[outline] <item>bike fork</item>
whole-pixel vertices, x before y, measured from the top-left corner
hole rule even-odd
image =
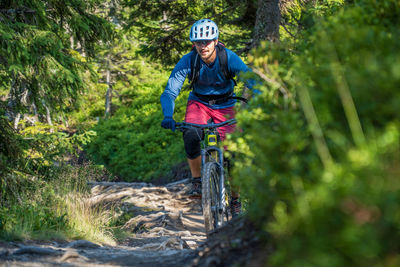
[[[225,216],[226,205],[225,198],[226,191],[225,190],[225,184],[224,180],[225,180],[224,174],[224,170],[223,161],[224,163],[223,156],[223,152],[219,149],[218,153],[219,159],[219,169],[220,175],[219,186],[220,190],[219,205],[219,211],[218,211],[221,215],[222,217]],[[222,226],[223,219],[218,222],[218,227]]]

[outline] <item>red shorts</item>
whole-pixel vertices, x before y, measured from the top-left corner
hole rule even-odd
[[[185,118],[185,122],[199,124],[207,124],[210,118],[215,123],[219,123],[227,120],[228,119],[234,118],[235,114],[234,107],[230,107],[221,109],[212,109],[201,103],[193,100],[189,100],[187,106]],[[226,137],[226,133],[232,133],[235,129],[235,124],[229,125],[217,128],[222,142]]]

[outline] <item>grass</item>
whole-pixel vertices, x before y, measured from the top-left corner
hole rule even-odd
[[[115,239],[111,230],[110,223],[113,217],[112,210],[106,210],[100,206],[94,207],[90,204],[88,196],[74,193],[65,197],[66,202],[69,225],[72,228],[69,232],[69,237],[73,239],[83,239],[110,245],[115,245]]]
[[[69,166],[56,170],[51,177],[27,177],[16,177],[15,174],[1,178],[0,194],[0,239],[7,240],[66,240],[83,239],[98,243],[112,245],[116,244],[116,236],[121,237],[125,235],[112,227],[112,220],[114,216],[114,210],[99,206],[91,205],[89,197],[88,180],[97,180],[103,175],[90,165],[86,166]]]

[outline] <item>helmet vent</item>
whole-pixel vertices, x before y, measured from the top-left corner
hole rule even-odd
[[[208,19],[201,19],[194,23],[194,24],[191,29],[189,37],[192,42],[204,40],[214,40],[218,39],[219,35],[218,28],[216,24],[212,20]]]

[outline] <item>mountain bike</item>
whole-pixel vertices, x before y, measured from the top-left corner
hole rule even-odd
[[[206,232],[208,233],[217,228],[221,227],[229,218],[229,214],[228,209],[230,201],[229,195],[225,185],[225,177],[227,165],[223,155],[223,149],[218,147],[218,128],[227,125],[231,125],[236,123],[236,119],[230,119],[221,123],[197,124],[182,122],[176,124],[176,128],[182,131],[187,128],[193,127],[202,129],[204,133],[204,139],[201,140],[202,147],[201,152],[201,170],[202,192],[202,205]]]

